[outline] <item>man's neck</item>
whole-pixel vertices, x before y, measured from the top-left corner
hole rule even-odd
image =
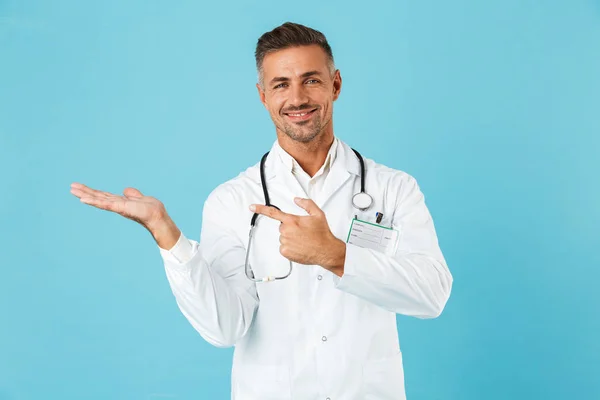
[[[312,177],[318,172],[325,162],[326,158],[334,139],[333,130],[323,132],[310,142],[304,143],[293,140],[283,133],[277,132],[278,142],[282,149],[292,156],[305,172]]]

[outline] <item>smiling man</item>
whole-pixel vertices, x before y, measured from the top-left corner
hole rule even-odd
[[[325,36],[320,32],[298,24],[287,23],[260,37],[257,45],[258,93],[275,126],[277,140],[260,162],[215,189],[204,203],[202,233],[199,241],[189,240],[177,227],[160,201],[128,187],[121,196],[95,190],[74,182],[71,192],[84,203],[120,214],[140,223],[153,234],[163,258],[166,274],[180,310],[205,340],[218,347],[235,346],[231,385],[232,400],[317,399],[329,400],[405,399],[403,364],[396,323],[396,313],[425,319],[439,316],[449,298],[453,281],[439,246],[432,220],[416,180],[404,172],[386,167],[362,156],[333,134],[333,105],[342,90],[342,79]]]

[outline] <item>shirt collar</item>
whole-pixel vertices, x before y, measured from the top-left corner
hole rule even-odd
[[[278,155],[278,157],[282,164],[285,170],[293,173],[297,173],[302,171],[302,169],[295,159],[281,147],[277,141],[276,141],[274,145],[274,149]],[[338,140],[335,136],[332,145],[331,145],[323,165],[315,175],[316,176],[320,174],[324,171],[331,168],[336,158],[338,146]]]

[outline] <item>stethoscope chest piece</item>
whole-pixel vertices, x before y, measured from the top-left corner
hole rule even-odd
[[[355,194],[352,198],[352,203],[354,207],[360,210],[365,210],[369,208],[372,204],[373,200],[371,196],[365,192],[360,192]]]

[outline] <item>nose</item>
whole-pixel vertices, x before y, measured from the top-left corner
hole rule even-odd
[[[290,95],[288,102],[289,105],[295,107],[299,107],[302,105],[309,103],[309,99],[307,91],[305,85],[301,84],[294,84],[291,86]]]

